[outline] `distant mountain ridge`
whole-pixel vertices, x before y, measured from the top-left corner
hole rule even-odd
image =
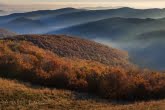
[[[39,27],[39,30],[44,28],[45,27],[46,27],[44,23],[43,23],[39,20],[33,20],[28,18],[22,17],[18,18],[17,18],[11,21],[4,25],[2,26],[8,29],[12,30],[18,33],[25,33],[30,34],[36,32],[37,32],[37,31]],[[21,30],[20,28],[21,26]]]
[[[78,36],[82,38],[90,39],[108,45],[124,50],[128,51],[131,60],[142,67],[144,67],[162,70],[165,65],[165,61],[164,57],[157,55],[160,54],[165,55],[164,50],[164,44],[165,38],[164,40],[165,13],[165,9],[135,9],[127,7],[113,9],[95,10],[77,9],[71,8],[67,8],[55,10],[36,11],[32,12],[24,13],[10,14],[12,15],[4,16],[0,17],[0,26],[7,29],[15,32],[19,34],[65,34],[73,36]]]
[[[43,33],[48,30],[52,28],[53,27],[47,26],[47,23],[43,22],[41,22],[41,20],[46,19],[50,17],[54,16],[54,17],[59,15],[62,14],[70,13],[75,12],[82,11],[82,9],[66,8],[62,8],[64,9],[52,10],[42,10],[30,12],[24,13],[15,13],[10,15],[4,16],[0,16],[0,26],[16,32],[20,34],[30,34],[34,33],[38,34],[39,33]],[[24,24],[25,25],[20,25],[20,24]]]
[[[47,34],[63,34],[74,35],[83,37],[93,39],[98,38],[102,38],[106,39],[113,40],[125,39],[131,37],[137,37],[134,35],[137,35],[146,31],[158,30],[159,28],[163,29],[164,27],[165,21],[161,19],[157,19],[157,20],[149,18],[144,19],[134,18],[124,18],[117,17],[113,18],[110,18],[96,21],[82,24],[69,27],[65,28],[50,32]],[[154,24],[157,24],[157,26],[153,27]],[[146,27],[151,27],[147,29]]]
[[[45,17],[49,16],[54,15],[52,16],[57,15],[64,14],[74,12],[80,11],[82,10],[71,8],[61,8],[63,9],[51,10],[41,10],[29,12],[21,13],[14,13],[9,15],[3,16],[0,17],[1,20],[5,20],[8,19],[6,20],[14,19],[20,17],[29,17],[35,19],[35,17],[47,16]]]
[[[125,7],[121,8],[113,9],[95,10],[77,9],[72,8],[68,8],[53,10],[46,10],[36,11],[24,13],[17,13],[5,16],[1,16],[0,19],[0,26],[2,27],[6,25],[7,24],[9,24],[9,25],[4,28],[6,28],[15,31],[20,34],[27,34],[27,33],[40,34],[46,33],[53,31],[60,30],[58,29],[66,28],[71,26],[78,25],[90,22],[92,22],[100,20],[107,19],[115,17],[128,18],[137,18],[142,19],[149,18],[156,19],[165,17],[165,9],[136,9]],[[20,30],[24,27],[22,26],[16,27],[19,29],[15,30],[12,26],[10,26],[10,22],[16,19],[23,18],[23,17],[27,19],[35,20],[39,21],[38,20],[43,23],[45,28],[37,28],[36,30],[37,32],[35,33],[35,29],[32,30],[34,30],[32,33],[30,29],[26,29],[26,30],[22,32],[20,31],[17,32],[17,30]],[[40,32],[38,31],[37,30],[40,30]],[[26,21],[27,20],[23,21],[26,22]],[[30,26],[33,27],[33,26],[34,25]]]
[[[51,32],[48,34],[64,34],[78,36],[85,38],[94,40],[101,43],[108,45],[113,45],[113,47],[119,48],[128,51],[131,60],[142,67],[146,68],[164,70],[165,63],[164,55],[165,45],[165,31],[164,33],[165,20],[164,18],[158,19],[154,19],[148,18],[144,19],[134,18],[108,18],[110,19],[98,20],[100,21],[91,22],[70,27]]]

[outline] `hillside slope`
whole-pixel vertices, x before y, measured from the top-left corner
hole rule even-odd
[[[63,34],[79,36],[85,38],[91,39],[101,43],[109,45],[113,44],[113,47],[128,51],[130,57],[133,61],[135,63],[142,67],[147,68],[159,70],[163,70],[165,66],[164,60],[165,62],[165,58],[161,56],[165,55],[164,50],[164,40],[165,42],[164,31],[165,20],[164,18],[160,19],[148,19],[128,18],[108,18],[110,19],[106,19],[98,21],[88,23],[70,27],[59,30],[58,31],[50,32],[50,34]]]
[[[74,42],[78,42],[81,47],[86,47],[85,45],[89,46],[89,42],[93,48],[97,47],[98,43],[93,42],[76,38],[70,38],[62,36],[53,36],[53,38],[58,38],[62,41],[59,43],[61,51],[56,53],[49,48],[45,50],[44,46],[37,36],[35,35],[27,35],[27,37],[19,36],[15,38],[9,38],[1,40],[0,47],[0,76],[7,78],[12,78],[23,81],[27,81],[33,84],[37,84],[45,86],[72,90],[91,93],[95,94],[101,97],[113,100],[132,100],[130,101],[157,99],[161,99],[165,98],[165,74],[163,73],[146,70],[141,70],[137,68],[131,67],[120,63],[119,59],[116,59],[118,54],[114,53],[111,48],[108,49],[111,54],[103,51],[103,55],[106,54],[115,55],[108,61],[112,61],[108,66],[95,60],[87,60],[78,56],[73,57],[69,57],[69,55],[63,56],[58,53],[65,52],[68,48],[63,48],[65,44],[72,49],[75,49],[68,45],[67,42],[74,39]],[[52,37],[50,36],[42,35],[45,37],[38,37],[46,40]],[[108,48],[108,47],[102,45],[97,51],[102,52],[101,49]],[[33,39],[34,36],[38,39]],[[87,47],[87,48],[91,49],[91,47]],[[123,65],[127,67],[123,68]],[[28,41],[29,37],[31,40]],[[78,43],[73,43],[74,45]],[[46,42],[50,42],[49,40]],[[71,41],[69,44],[71,45]]]
[[[18,33],[23,33],[21,34],[25,33],[28,34],[32,33],[36,33],[40,32],[41,29],[47,28],[46,25],[39,20],[33,20],[28,18],[23,17],[17,18],[13,20],[12,20],[9,22],[1,26],[7,29],[11,30]]]
[[[4,16],[0,16],[0,26],[8,29],[18,33],[21,34],[27,34],[34,33],[32,34],[45,33],[49,31],[46,31],[52,29],[52,27],[48,26],[47,27],[49,21],[44,20],[50,17],[54,17],[58,16],[62,14],[66,14],[69,13],[82,11],[81,9],[67,8],[61,8],[63,9],[51,10],[41,10],[29,12],[23,13],[15,13],[8,15]]]
[[[63,9],[51,10],[41,10],[29,12],[23,13],[14,13],[9,15],[3,16],[0,17],[0,21],[1,20],[0,22],[3,22],[6,23],[10,21],[18,18],[23,17],[31,19],[36,19],[41,18],[39,19],[43,18],[41,19],[45,18],[59,15],[69,13],[81,11],[82,10],[71,8],[61,8]]]
[[[115,102],[110,102],[106,100],[99,98],[96,96],[89,94],[80,93],[71,91],[45,88],[40,86],[33,86],[27,83],[19,82],[15,80],[9,80],[0,78],[0,91],[1,89],[0,96],[0,109],[10,110],[21,109],[26,109],[37,110],[35,109],[41,110],[45,109],[66,110],[70,109],[73,110],[78,110],[76,109],[83,110],[119,110],[123,109],[130,110],[137,110],[135,109],[142,110],[164,110],[165,108],[165,100],[155,101],[142,102],[138,102],[127,104]]]
[[[11,37],[16,35],[16,33],[10,31],[2,28],[0,28],[0,38]]]
[[[39,46],[41,48],[46,49],[52,51],[58,55],[64,57],[69,57],[74,58],[74,57],[82,59],[97,61],[104,64],[115,66],[122,66],[126,67],[130,65],[128,58],[129,58],[127,52],[112,48],[95,42],[79,38],[62,35],[61,36],[57,35],[21,35],[13,38],[9,38],[10,40],[14,40],[27,41],[31,42],[35,45]]]
[[[165,14],[165,9],[143,9],[145,10],[136,9],[125,7],[121,8],[113,9],[95,10],[85,10],[78,12],[69,13],[60,15],[55,17],[50,17],[47,19],[45,19],[49,24],[57,27],[61,27],[62,28],[80,24],[82,24],[95,21],[111,18],[115,17],[130,18],[142,18],[140,19],[149,18],[163,18]]]
[[[164,29],[165,19],[152,19],[146,18],[148,19],[130,18],[122,18],[116,17],[114,18],[110,18],[96,21],[82,24],[69,27],[54,31],[47,33],[50,34],[65,34],[78,36],[83,37],[90,39],[102,39],[118,41],[130,40],[134,40],[135,39],[140,35],[144,33],[149,32],[156,30],[162,30]]]

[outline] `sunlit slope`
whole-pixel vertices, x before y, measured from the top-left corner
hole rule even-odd
[[[98,96],[109,99],[114,100],[140,100],[159,99],[163,99],[165,96],[164,91],[165,93],[165,74],[158,72],[154,72],[147,70],[141,70],[134,67],[133,66],[117,64],[115,62],[110,64],[104,64],[93,59],[87,60],[85,58],[62,56],[60,54],[56,53],[52,50],[41,47],[44,46],[43,43],[33,39],[31,42],[27,40],[22,36],[24,40],[21,40],[16,37],[8,39],[1,40],[0,45],[0,76],[7,78],[13,78],[18,80],[25,81],[35,84],[51,87],[66,89],[96,94]],[[52,37],[63,38],[61,42],[67,41],[64,43],[60,43],[61,47],[57,47],[59,48],[63,47],[63,44],[67,44],[68,41],[68,37],[64,38],[64,36],[54,36]],[[86,41],[85,45],[93,44],[93,43],[96,45],[91,45],[89,46],[94,47],[99,44],[94,42],[85,40]],[[70,37],[77,43],[76,39],[79,41],[79,45],[84,45],[84,40]],[[41,39],[47,39],[52,36],[45,36]],[[67,50],[65,46],[62,51]],[[109,61],[113,61],[113,59],[109,59]],[[115,60],[116,56],[113,57]],[[82,46],[80,47],[86,47]],[[113,56],[113,50],[112,53]]]
[[[49,50],[55,53],[60,56],[64,57],[77,58],[89,60],[97,61],[104,64],[115,66],[129,66],[130,64],[128,60],[128,56],[127,52],[109,47],[102,44],[87,40],[79,38],[62,35],[21,35],[13,38],[8,38],[11,40],[27,41],[31,42],[35,45],[40,47],[41,48]]]
[[[47,109],[66,110],[70,109],[75,110],[79,109],[80,110],[88,109],[95,110],[118,110],[125,109],[130,110],[134,109],[143,110],[153,110],[157,109],[160,110],[164,110],[165,106],[164,107],[165,101],[163,100],[157,101],[141,102],[137,102],[133,104],[129,104],[123,105],[124,104],[110,102],[106,100],[101,99],[96,96],[91,96],[91,94],[86,94],[75,92],[64,90],[51,89],[38,86],[33,86],[27,83],[19,82],[17,81],[4,79],[0,78],[0,91],[1,89],[0,96],[0,109],[7,109],[11,110],[20,109],[29,109],[34,110],[39,109]]]

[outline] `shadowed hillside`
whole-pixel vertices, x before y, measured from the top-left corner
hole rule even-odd
[[[30,12],[22,13],[16,13],[9,15],[4,16],[0,16],[0,26],[11,30],[20,34],[29,34],[34,33],[32,34],[41,33],[45,33],[52,29],[52,27],[47,25],[50,23],[47,23],[51,21],[49,20],[44,20],[53,17],[60,16],[58,15],[65,14],[75,12],[84,11],[80,9],[68,8],[62,8],[64,9],[50,10],[42,10]]]
[[[118,41],[133,40],[139,36],[137,35],[140,35],[146,32],[150,32],[156,30],[163,30],[164,28],[165,20],[163,19],[156,19],[158,20],[147,18],[148,19],[130,18],[107,18],[109,19],[97,20],[99,21],[90,22],[78,25],[73,26],[51,32],[47,34],[61,34],[76,35],[82,37],[84,37],[90,39],[104,39]]]
[[[142,19],[149,18],[156,19],[165,17],[165,9],[143,9],[145,10],[140,9],[136,9],[125,7],[121,8],[115,9],[95,10],[77,9],[72,8],[68,8],[53,10],[48,10],[38,11],[23,13],[17,13],[5,16],[1,16],[0,19],[0,25],[1,27],[5,27],[20,34],[30,34],[28,33],[35,34],[42,34],[58,30],[64,28],[81,24],[97,21],[105,19],[117,17],[126,18],[137,18]],[[26,26],[33,28],[33,30],[29,29],[31,28],[26,28],[22,25],[18,25],[18,26],[14,28],[10,22],[21,18],[27,18],[22,21],[26,24],[29,24]],[[41,27],[41,28],[36,26],[34,29],[34,22],[38,23],[36,22],[40,21],[43,24],[45,28]],[[29,20],[33,20],[33,23],[29,23]],[[29,19],[28,21],[26,20]]]
[[[56,31],[49,33],[56,34],[63,34],[79,36],[85,38],[91,39],[101,43],[109,45],[113,44],[113,47],[128,51],[128,53],[131,60],[135,63],[140,66],[140,67],[153,69],[158,70],[164,70],[165,64],[165,60],[163,56],[165,55],[164,50],[164,40],[165,42],[164,31],[165,20],[164,18],[160,19],[151,19],[125,18],[109,18],[111,19],[106,19],[98,21],[88,23],[70,27],[66,28]]]
[[[82,11],[82,10],[71,8],[61,8],[63,9],[51,10],[42,10],[29,12],[23,13],[14,13],[9,15],[3,16],[0,17],[1,22],[5,22],[5,23],[18,18],[23,17],[32,19],[49,18],[47,17],[57,16],[63,14],[65,14],[75,12]]]
[[[13,30],[14,32],[21,33],[27,33],[28,34],[39,31],[41,29],[45,28],[46,25],[43,23],[39,21],[41,20],[33,20],[28,18],[23,17],[17,18],[13,20],[12,20],[6,24],[2,26],[5,27],[7,29]]]

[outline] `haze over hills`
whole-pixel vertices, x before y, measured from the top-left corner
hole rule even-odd
[[[162,51],[165,49],[161,46],[164,46],[164,37],[165,15],[165,9],[134,9],[126,7],[115,9],[93,10],[67,8],[55,10],[51,10],[37,11],[25,13],[21,13],[13,14],[6,16],[0,16],[0,26],[15,32],[19,34],[65,34],[82,37],[83,38],[94,40],[98,42],[118,48],[124,50],[128,51],[131,60],[142,67],[163,70],[165,64],[163,63],[165,59],[159,57],[158,53],[164,54]],[[155,53],[152,49],[156,49]],[[146,58],[144,57],[149,56]]]
[[[32,12],[24,13],[18,13],[0,17],[0,23],[3,27],[4,26],[13,20],[22,17],[33,20],[39,20],[46,25],[46,28],[44,29],[37,28],[40,29],[40,33],[44,33],[57,30],[63,28],[64,28],[75,25],[82,24],[89,22],[91,22],[106,19],[114,17],[135,18],[160,18],[165,17],[165,10],[163,9],[143,9],[145,10],[139,9],[134,9],[126,7],[122,8],[114,9],[96,10],[87,10],[81,9],[67,8],[55,10],[36,11]],[[30,29],[26,29],[27,34],[28,33],[32,33]],[[21,34],[25,34],[24,30],[23,32],[17,32]],[[20,27],[16,27],[19,28],[20,30],[23,28],[21,25]],[[33,27],[33,23],[32,26],[30,27]],[[26,22],[26,21],[27,20],[23,21]],[[38,30],[37,33],[39,33]],[[8,26],[7,28],[9,28]],[[14,29],[13,30],[14,32]]]
[[[8,30],[1,28],[0,29],[0,38],[12,37],[16,35],[16,33],[14,32],[12,32]]]
[[[156,56],[165,53],[161,52],[164,50],[164,30],[165,20],[164,18],[158,19],[153,19],[149,18],[145,19],[133,18],[108,18],[110,19],[98,20],[100,21],[91,22],[74,26],[73,26],[52,32],[48,33],[51,34],[63,34],[79,36],[97,41],[98,42],[103,43],[109,45],[113,45],[114,47],[122,49],[128,51],[132,60],[134,62],[142,67],[148,67],[154,69],[158,69],[163,70],[165,64],[163,63],[165,60],[161,57]],[[153,49],[155,49],[156,50],[154,52]]]
[[[1,16],[0,19],[0,24],[4,26],[10,22],[15,20],[16,19],[25,18],[31,20],[37,20],[44,19],[54,16],[54,17],[61,14],[65,14],[68,13],[81,11],[80,9],[68,8],[62,8],[64,9],[52,10],[42,10],[30,12],[24,13],[16,13],[5,16]],[[20,29],[20,28],[24,28],[22,27],[16,27]],[[26,23],[26,19],[24,22]],[[33,27],[33,26],[34,25],[30,26]],[[30,33],[30,30],[29,31]]]
[[[28,34],[32,33],[36,33],[45,27],[45,24],[44,24],[38,20],[33,20],[28,18],[22,17],[18,18],[17,18],[11,21],[4,25],[3,26],[3,27],[14,31],[18,33],[24,33]],[[22,27],[22,29],[19,28]]]
[[[7,12],[3,10],[0,10],[0,16],[2,16],[6,14]]]
[[[117,17],[113,18],[110,18],[96,21],[82,24],[69,27],[55,31],[50,32],[47,34],[66,34],[75,35],[87,38],[94,39],[100,38],[105,39],[113,40],[117,41],[121,39],[122,40],[133,39],[137,37],[139,33],[139,35],[145,32],[162,29],[164,28],[164,25],[165,21],[161,19],[159,20],[158,18],[157,20],[148,18],[147,19],[131,18],[122,18]],[[145,28],[148,27],[150,28]]]
[[[91,97],[92,105],[89,101],[84,104],[87,106],[88,103],[90,107],[81,107],[81,109],[86,109],[98,104],[94,102],[96,97],[98,97],[97,102],[99,101],[102,102],[101,106],[92,107],[92,109],[104,108],[103,104],[110,105],[105,107],[114,109],[110,103],[112,99],[114,105],[114,101],[120,100],[125,103],[125,101],[136,101],[157,99],[161,99],[165,98],[165,74],[162,72],[156,72],[148,70],[144,70],[137,67],[130,62],[127,52],[120,50],[92,41],[85,39],[63,35],[11,35],[11,37],[4,38],[0,39],[0,77],[3,77],[3,79],[0,78],[1,87],[0,100],[2,108],[6,108],[6,104],[11,109],[14,105],[14,110],[19,104],[19,108],[29,108],[29,103],[33,103],[30,108],[34,107],[39,108],[38,103],[44,104],[42,108],[47,109],[47,105],[52,108],[57,108],[61,109],[65,108],[68,109],[64,103],[65,102],[69,103],[67,107],[77,110],[82,103],[90,96]],[[158,105],[157,106],[152,102],[147,102],[152,107],[158,107],[165,107],[160,105],[164,103],[163,99],[162,101],[156,101]],[[148,35],[155,33],[154,35],[158,35],[159,32],[163,34],[165,32],[162,30],[160,31],[156,31],[152,33],[145,33]],[[8,78],[20,81],[24,81],[27,83],[25,85],[19,82],[8,80]],[[137,106],[131,103],[131,108],[139,108],[139,101]],[[75,90],[74,94],[67,92],[69,90]],[[137,23],[142,23],[143,21],[140,22],[135,19],[133,21]],[[141,108],[148,109],[148,107],[140,105]],[[101,98],[109,99],[104,101],[102,100],[100,101],[100,97]],[[84,92],[88,95],[81,94],[78,92]],[[123,109],[123,105],[121,108],[116,105],[118,109]],[[138,40],[140,41],[143,35],[141,35]],[[128,110],[130,108],[124,104]],[[80,96],[83,100],[79,101]],[[76,103],[75,103],[74,97],[76,97]],[[144,40],[148,40],[147,36]],[[74,95],[79,94],[79,97]],[[52,89],[53,88],[57,88],[57,90]],[[42,89],[41,86],[45,86]],[[162,38],[161,36],[158,38]],[[137,58],[135,55],[135,59]],[[50,91],[49,87],[51,87]]]
[[[123,8],[114,9],[98,10],[89,10],[78,12],[68,14],[64,14],[56,17],[54,18],[54,22],[51,23],[54,25],[56,25],[60,27],[66,27],[81,24],[96,21],[104,19],[116,17],[133,18],[160,18],[165,17],[165,10],[163,9],[150,9],[142,10],[134,9],[125,7]]]
[[[16,32],[20,34],[24,34],[37,33],[45,33],[52,28],[51,26],[47,26],[48,24],[49,23],[41,22],[41,18],[43,20],[53,16],[53,17],[63,14],[75,12],[82,11],[81,9],[67,8],[62,8],[64,9],[52,10],[42,10],[30,12],[24,13],[16,13],[9,15],[5,16],[1,16],[0,19],[0,26],[3,27],[4,27],[11,30]]]
[[[70,109],[75,110],[84,110],[88,109],[97,110],[101,109],[110,110],[126,110],[164,110],[165,108],[165,53],[165,8],[161,9],[154,8],[152,9],[135,9],[127,7],[112,9],[101,7],[97,7],[97,9],[85,8],[86,9],[65,8],[54,10],[47,10],[45,9],[53,9],[46,6],[54,6],[61,4],[61,6],[67,3],[74,7],[81,7],[79,5],[92,6],[97,4],[107,6],[106,2],[93,1],[89,3],[90,0],[71,2],[64,0],[64,2],[57,0],[57,4],[49,5],[56,2],[47,0],[47,2],[43,1],[33,1],[34,4],[25,5],[25,3],[32,3],[32,0],[30,1],[23,0],[18,3],[19,0],[11,0],[11,4],[16,8],[12,9],[8,9],[7,5],[0,5],[0,9],[4,9],[11,13],[12,10],[18,9],[18,13],[9,14],[11,15],[0,16],[0,101],[0,109],[14,109],[49,109],[66,110]],[[130,4],[139,5],[139,3],[123,1],[119,0],[118,3]],[[36,10],[37,8],[45,10],[31,11],[33,12],[25,12],[25,10]],[[143,0],[142,5],[152,5]],[[151,1],[159,6],[162,4]],[[40,6],[36,6],[35,3],[40,3]],[[73,6],[73,3],[77,4],[78,6]]]
[[[29,12],[21,13],[14,13],[9,15],[3,16],[0,17],[1,20],[8,21],[12,20],[16,18],[22,17],[26,17],[34,19],[40,18],[39,19],[42,17],[56,16],[59,15],[69,13],[81,11],[81,9],[67,8],[61,8],[63,9],[53,10],[41,10]]]

